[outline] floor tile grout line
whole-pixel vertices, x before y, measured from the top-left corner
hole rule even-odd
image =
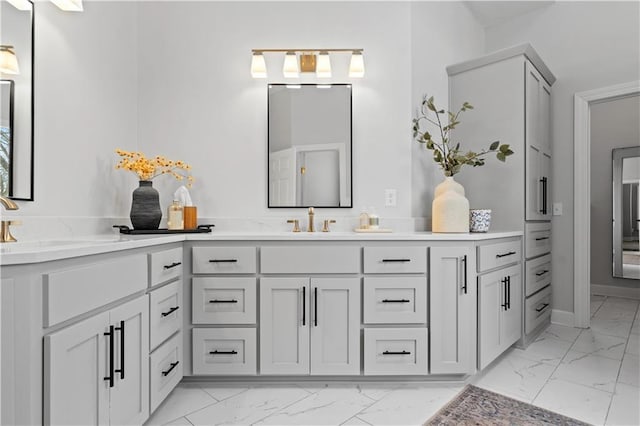
[[[301,402],[317,394],[315,393],[311,393],[307,391],[307,390],[300,387],[300,390],[307,392],[307,395],[305,395],[301,398],[294,401],[288,404],[278,408],[275,412],[269,414],[253,423],[251,425],[255,425],[269,418],[278,414],[283,410],[299,402]],[[298,386],[298,384],[295,385]]]

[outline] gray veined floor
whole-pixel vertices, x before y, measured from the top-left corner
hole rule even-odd
[[[472,384],[596,425],[640,425],[640,317],[637,300],[592,296],[592,328],[584,330],[552,325],[525,350],[511,349],[481,375],[472,379]],[[421,425],[463,388],[462,384],[431,384],[427,383],[351,384],[244,385],[207,383],[203,384],[183,384],[177,387],[151,418],[146,425],[212,425],[217,424],[306,425]]]

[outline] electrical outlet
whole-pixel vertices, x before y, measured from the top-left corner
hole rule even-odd
[[[397,190],[395,189],[386,189],[385,192],[385,206],[388,207],[396,207],[397,203]]]
[[[553,204],[553,216],[561,216],[563,213],[563,204],[560,202],[556,202],[554,203]]]

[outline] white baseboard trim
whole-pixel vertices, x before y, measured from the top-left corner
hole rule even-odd
[[[636,288],[623,287],[606,285],[591,284],[591,294],[607,296],[627,298],[636,299],[640,299],[640,287]]]
[[[564,311],[553,309],[551,316],[551,323],[571,327],[575,327],[574,316],[573,312]]]

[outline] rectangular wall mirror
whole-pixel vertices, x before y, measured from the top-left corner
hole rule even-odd
[[[268,89],[268,207],[319,207],[348,208],[352,207],[352,90],[350,84],[269,84]]]
[[[33,97],[34,19],[33,2],[26,0],[11,2],[0,0],[0,53],[2,57],[0,72],[1,87],[0,96],[0,181],[0,195],[19,200],[33,200]]]
[[[613,160],[613,276],[623,278],[640,279],[640,218],[638,214],[640,210],[640,146],[633,147],[613,149]]]

